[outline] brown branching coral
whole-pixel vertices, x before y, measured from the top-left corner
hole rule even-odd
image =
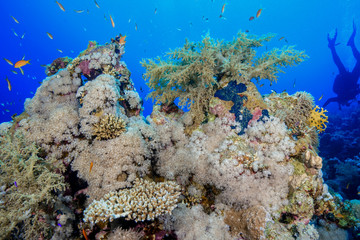
[[[4,189],[2,199],[3,205],[0,209],[0,239],[8,239],[10,233],[17,227],[24,230],[24,239],[32,239],[51,236],[51,224],[45,220],[50,217],[47,212],[52,206],[56,198],[53,193],[57,191],[65,190],[65,185],[63,176],[55,171],[62,170],[62,164],[57,164],[56,160],[44,159],[38,156],[40,150],[34,143],[28,142],[18,130],[13,136],[5,135],[0,139],[0,185]]]
[[[93,135],[97,137],[95,138],[98,140],[111,139],[115,138],[119,136],[125,131],[126,131],[126,124],[123,119],[120,118],[110,114],[106,114],[106,115],[101,116],[99,122],[93,125]]]
[[[190,107],[190,112],[195,119],[195,125],[201,123],[208,111],[210,99],[219,88],[226,85],[230,81],[235,80],[239,83],[248,83],[253,79],[258,80],[263,79],[267,79],[271,82],[278,80],[276,74],[282,72],[281,68],[297,64],[303,61],[306,56],[304,52],[295,50],[291,47],[285,47],[281,49],[275,49],[266,53],[260,57],[256,57],[256,48],[263,46],[263,42],[271,41],[272,35],[260,37],[260,38],[249,36],[243,33],[239,33],[233,41],[227,42],[212,39],[209,35],[206,35],[201,42],[195,43],[187,41],[183,47],[167,53],[168,59],[164,61],[160,58],[155,59],[143,60],[142,64],[146,69],[145,78],[148,79],[148,85],[152,91],[149,96],[155,100],[156,104],[172,104],[178,97],[180,106],[185,106]]]

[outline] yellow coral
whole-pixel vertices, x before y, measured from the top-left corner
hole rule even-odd
[[[97,140],[106,139],[111,139],[115,138],[119,136],[125,131],[126,131],[126,124],[123,119],[120,118],[110,114],[106,114],[100,118],[100,121],[93,126],[93,135],[97,137],[96,138]]]
[[[326,128],[327,127],[325,123],[329,122],[328,121],[328,116],[327,116],[324,114],[328,111],[321,108],[320,110],[319,106],[317,106],[311,110],[309,119],[308,120],[309,125],[312,127],[316,127],[316,128],[319,132],[319,133],[323,132]]]

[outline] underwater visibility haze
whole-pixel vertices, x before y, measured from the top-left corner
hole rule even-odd
[[[309,1],[261,0],[150,0],[144,1],[86,0],[30,1],[20,0],[1,2],[0,90],[0,239],[204,239],[287,239],[360,239],[360,22],[360,0]]]

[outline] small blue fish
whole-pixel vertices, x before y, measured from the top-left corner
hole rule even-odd
[[[14,183],[15,187],[18,187],[16,180]]]
[[[60,227],[62,227],[62,225],[60,223],[56,224]]]

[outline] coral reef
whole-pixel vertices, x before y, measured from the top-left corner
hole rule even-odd
[[[323,160],[323,167],[324,179],[331,189],[341,194],[344,199],[358,199],[360,188],[360,167],[359,163],[360,159],[360,110],[359,106],[353,106],[343,109],[343,112],[328,112],[327,114],[329,118],[326,130],[320,137],[320,145],[319,149]]]
[[[281,49],[274,49],[257,58],[255,49],[263,46],[263,42],[270,41],[273,36],[269,35],[258,38],[240,32],[233,41],[226,42],[212,39],[208,33],[201,42],[195,43],[187,41],[183,47],[167,53],[169,59],[163,60],[159,58],[142,61],[142,65],[146,68],[145,78],[148,79],[147,83],[152,91],[149,96],[154,99],[156,103],[168,105],[172,103],[178,98],[180,106],[185,106],[190,107],[190,112],[195,120],[195,125],[198,126],[204,119],[209,110],[209,102],[217,90],[225,86],[231,81],[235,80],[237,84],[241,83],[245,84],[253,80],[267,79],[272,82],[277,80],[277,73],[282,72],[281,67],[285,67],[297,64],[301,62],[307,57],[303,52],[295,50],[291,47],[285,47]]]
[[[186,42],[185,46],[170,52],[168,60],[145,60],[141,63],[146,69],[145,77],[153,91],[150,95],[158,103],[146,120],[142,115],[142,101],[134,86],[125,62],[121,61],[125,46],[117,37],[105,45],[90,41],[88,47],[64,67],[45,79],[33,98],[26,100],[24,113],[14,118],[12,122],[0,124],[0,137],[1,153],[10,142],[14,149],[1,159],[0,200],[1,221],[7,221],[3,233],[12,234],[16,240],[33,233],[33,229],[41,229],[34,235],[47,239],[79,239],[81,234],[90,239],[268,239],[318,239],[327,225],[345,229],[358,226],[357,203],[345,201],[323,182],[322,166],[327,162],[318,153],[318,132],[324,129],[325,118],[315,105],[311,95],[304,92],[261,95],[252,80],[268,79],[271,83],[277,81],[277,75],[285,67],[300,63],[307,55],[290,47],[272,50],[257,58],[256,49],[272,37],[250,37],[240,32],[232,42],[214,41],[207,34],[200,43]],[[36,202],[17,197],[20,190]],[[21,171],[10,172],[15,167],[20,168],[24,162],[26,167]],[[26,140],[20,147],[11,141]],[[30,169],[38,173],[32,176],[24,169]],[[181,106],[190,106],[190,111],[181,110]],[[39,183],[47,175],[51,181]],[[342,175],[347,165],[339,166]],[[37,188],[25,185],[36,182]],[[21,179],[32,177],[26,184]],[[16,159],[16,163],[3,164]],[[69,185],[63,193],[65,182]],[[179,97],[180,107],[175,103]],[[351,174],[355,177],[357,167]]]

